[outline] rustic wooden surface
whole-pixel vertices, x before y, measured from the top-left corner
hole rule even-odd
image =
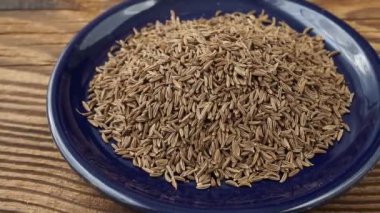
[[[86,183],[75,173],[69,167],[53,144],[48,128],[45,110],[45,97],[48,80],[57,57],[71,37],[81,28],[103,10],[118,2],[118,0],[0,0],[0,7],[0,212],[14,211],[25,212],[134,212],[116,203],[102,195]],[[315,3],[325,8],[346,21],[368,39],[374,48],[380,53],[380,0],[314,0]],[[380,212],[380,166],[378,166],[355,187],[345,194],[326,205],[315,210],[315,212]]]

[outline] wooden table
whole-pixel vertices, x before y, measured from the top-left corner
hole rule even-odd
[[[0,7],[0,182],[0,212],[15,211],[30,212],[133,212],[124,207],[104,196],[82,180],[76,173],[71,170],[54,145],[48,128],[45,109],[45,97],[48,80],[57,57],[74,34],[103,10],[117,3],[119,0],[0,0]],[[374,48],[380,53],[380,0],[314,0],[315,3],[325,8],[346,21],[368,39]],[[378,166],[357,185],[347,193],[316,210],[316,212],[380,212],[380,166]]]

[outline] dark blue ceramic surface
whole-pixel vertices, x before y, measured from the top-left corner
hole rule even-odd
[[[364,39],[344,23],[325,11],[304,1],[285,0],[147,0],[145,1],[126,1],[105,13],[81,31],[70,44],[59,59],[51,79],[47,100],[49,121],[55,142],[65,158],[76,171],[92,184],[111,197],[121,202],[145,211],[174,212],[250,212],[254,210],[260,212],[271,212],[305,210],[320,204],[346,190],[361,178],[376,162],[380,154],[379,126],[380,122],[380,108],[379,61],[374,51]],[[157,20],[163,21],[169,18],[169,12],[172,8],[183,19],[191,19],[201,17],[211,17],[218,9],[227,12],[240,11],[245,12],[253,10],[259,11],[264,10],[272,16],[284,21],[300,32],[306,27],[312,27],[315,33],[325,38],[329,49],[335,49],[342,53],[335,59],[339,69],[344,75],[355,95],[350,115],[345,117],[352,130],[349,134],[345,134],[342,140],[329,150],[327,154],[315,157],[312,161],[315,166],[303,170],[296,176],[281,184],[273,181],[264,181],[254,184],[252,188],[235,188],[224,185],[222,187],[208,190],[195,190],[193,183],[180,184],[177,191],[162,179],[153,179],[141,170],[132,166],[131,162],[121,159],[115,155],[110,147],[102,142],[96,129],[92,128],[83,116],[77,113],[76,109],[82,110],[80,102],[85,99],[88,83],[94,73],[94,67],[103,63],[106,59],[106,53],[116,40],[120,39],[131,33],[133,27],[139,28],[150,22]]]

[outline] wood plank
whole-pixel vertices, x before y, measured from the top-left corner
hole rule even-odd
[[[0,10],[39,10],[46,9],[50,10],[65,9],[74,9],[78,7],[77,3],[71,0],[72,1],[67,1],[47,0],[2,0],[1,4],[0,5]]]
[[[328,0],[312,0],[310,1],[331,12],[337,16],[346,20],[350,20],[373,19],[379,19],[380,17],[379,10],[380,8],[378,0],[332,0],[334,1]]]

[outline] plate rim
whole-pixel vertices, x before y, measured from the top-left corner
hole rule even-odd
[[[132,207],[150,211],[164,211],[170,209],[171,211],[192,212],[222,212],[235,211],[232,209],[219,210],[192,208],[182,207],[150,200],[142,196],[134,194],[125,195],[102,181],[91,172],[86,169],[84,165],[69,150],[62,136],[62,130],[57,128],[57,115],[53,106],[54,101],[53,90],[56,90],[57,78],[63,71],[63,64],[70,55],[75,43],[83,39],[92,28],[109,16],[122,9],[147,0],[132,0],[119,3],[103,12],[81,29],[71,40],[63,50],[54,67],[48,84],[46,108],[49,128],[52,134],[53,140],[61,154],[73,170],[89,183],[100,191],[123,204],[126,204]],[[325,194],[316,197],[306,202],[287,209],[280,209],[284,212],[292,211],[300,211],[307,210],[320,205],[329,200],[345,192],[361,179],[362,179],[367,172],[375,166],[377,161],[380,160],[380,145],[366,163],[347,180],[342,182]],[[287,1],[295,3],[311,9],[321,14],[338,25],[344,30],[349,33],[365,52],[367,57],[371,64],[380,68],[380,60],[376,52],[370,44],[355,30],[345,22],[326,10],[312,3],[306,1],[288,0]],[[239,212],[252,212],[253,209],[239,209]],[[380,73],[376,72],[375,74],[379,82]],[[376,142],[380,141],[380,136],[377,134]]]

